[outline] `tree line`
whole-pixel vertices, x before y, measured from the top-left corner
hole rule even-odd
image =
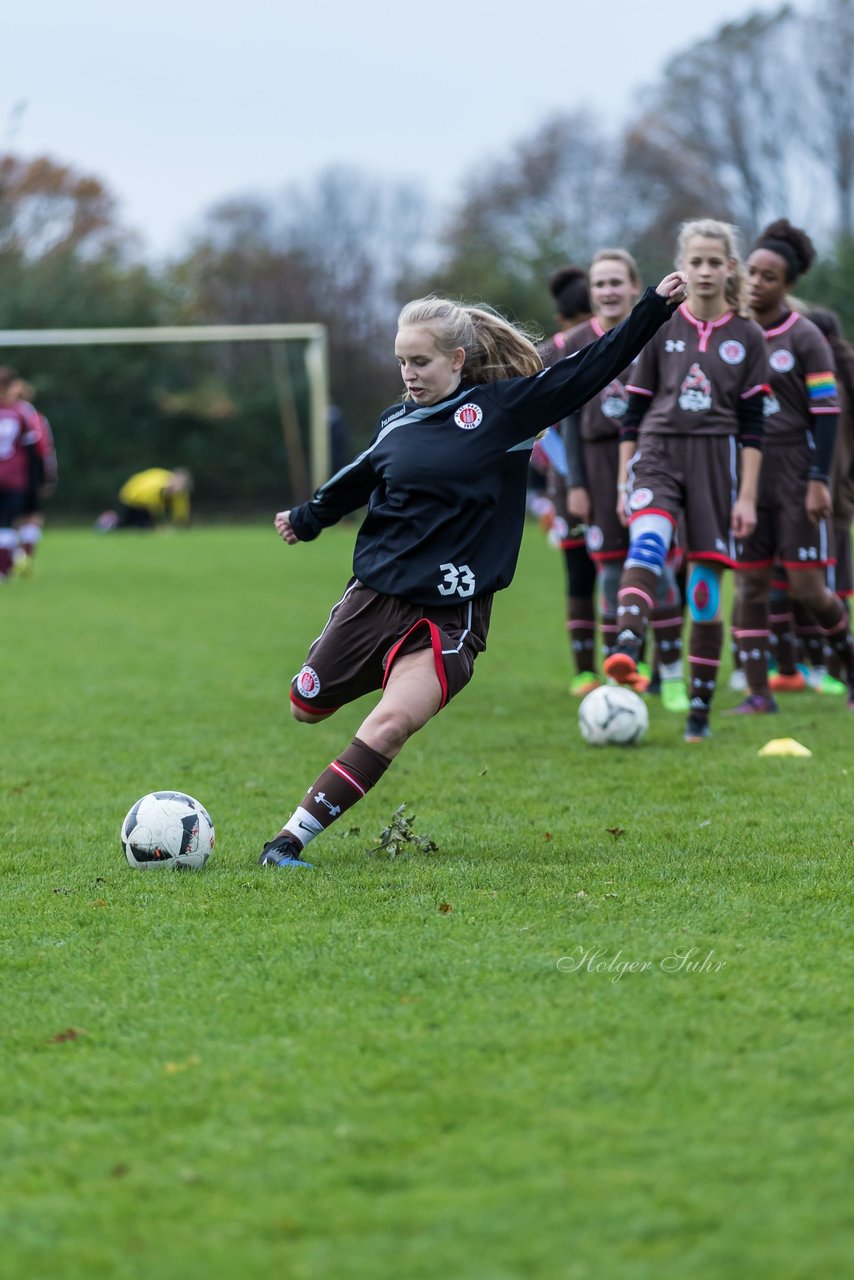
[[[369,439],[377,410],[400,393],[391,347],[395,313],[406,298],[434,291],[490,303],[546,333],[552,320],[546,278],[566,261],[583,264],[603,244],[631,249],[649,280],[670,267],[680,221],[703,214],[737,224],[746,244],[768,220],[783,215],[809,230],[820,249],[820,261],[799,287],[803,296],[839,311],[850,337],[854,331],[854,0],[821,0],[808,10],[781,9],[726,25],[675,57],[638,97],[627,121],[610,131],[584,110],[569,107],[546,120],[502,155],[484,159],[461,198],[438,218],[422,194],[408,186],[378,183],[347,167],[329,169],[309,184],[266,197],[234,197],[206,211],[182,255],[156,269],[143,260],[106,183],[52,158],[0,154],[0,329],[149,326],[159,324],[324,323],[329,333],[330,395],[348,424],[353,451]],[[282,393],[306,431],[307,395],[299,351],[224,343],[213,348],[101,347],[7,349],[0,356],[30,379],[56,433],[62,474],[53,509],[82,515],[106,506],[129,471],[148,465],[187,465],[197,477],[197,508],[214,514],[265,509],[307,496],[284,443]]]

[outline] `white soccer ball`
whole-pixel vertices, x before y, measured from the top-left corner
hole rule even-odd
[[[647,708],[642,698],[631,689],[617,685],[606,685],[593,690],[581,701],[578,714],[580,731],[585,740],[592,745],[628,745],[637,743],[647,731],[649,720]]]
[[[176,791],[158,791],[144,796],[132,806],[121,825],[121,843],[129,865],[137,869],[160,867],[199,869],[205,865],[215,844],[215,832],[210,816],[204,806],[185,793]]]

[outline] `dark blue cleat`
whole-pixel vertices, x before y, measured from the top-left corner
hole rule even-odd
[[[687,743],[700,743],[710,738],[712,732],[706,716],[691,713],[688,717],[683,740]]]
[[[313,868],[314,864],[310,864],[301,857],[301,847],[290,835],[280,835],[265,845],[259,860],[260,866],[273,866],[281,868],[289,867],[298,868]]]

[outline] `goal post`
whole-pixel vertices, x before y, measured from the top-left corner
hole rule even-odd
[[[328,367],[326,326],[316,323],[296,324],[259,324],[163,326],[79,329],[0,330],[0,349],[72,346],[250,342],[264,342],[275,344],[298,341],[304,344],[304,365],[309,395],[309,415],[310,477],[313,490],[329,478],[330,456],[328,417]],[[282,378],[276,378],[276,392],[282,424],[292,419],[292,397]]]

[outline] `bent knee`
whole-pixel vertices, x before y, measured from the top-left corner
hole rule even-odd
[[[299,722],[309,724],[317,723],[324,720],[333,714],[335,710],[323,711],[307,711],[291,701],[290,708],[291,716]]]
[[[690,617],[694,623],[703,623],[721,620],[721,573],[717,567],[703,562],[693,564],[688,578],[687,595]]]
[[[746,570],[738,572],[736,580],[736,593],[739,600],[749,605],[762,604],[768,601],[770,580],[769,574],[757,573]]]
[[[790,597],[808,608],[817,608],[827,604],[827,600],[832,594],[826,584],[823,575],[815,574],[809,571],[794,572],[790,575],[789,586]]]

